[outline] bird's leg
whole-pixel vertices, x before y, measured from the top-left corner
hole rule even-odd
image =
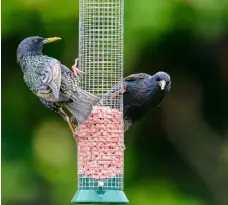
[[[75,75],[79,75],[82,74],[86,75],[86,73],[78,69],[77,64],[78,66],[78,59],[79,58],[75,59],[75,63],[72,67],[72,69]]]
[[[126,90],[126,88],[124,78],[121,78],[122,84],[120,90],[117,91],[112,95],[112,99],[115,99],[120,93],[123,94]]]
[[[73,135],[76,142],[77,145],[78,143],[78,137],[77,133],[74,129],[72,125],[69,117],[62,109],[63,108],[59,108],[59,113],[64,119],[68,124],[69,127]]]

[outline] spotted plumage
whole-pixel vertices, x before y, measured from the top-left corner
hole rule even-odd
[[[70,124],[69,118],[63,110],[65,108],[74,116],[78,123],[83,123],[88,117],[92,109],[92,106],[96,104],[99,100],[99,97],[89,93],[83,90],[79,87],[79,76],[74,74],[73,72],[56,59],[42,54],[43,44],[51,42],[61,39],[56,37],[52,38],[32,37],[28,37],[21,42],[18,47],[17,52],[17,59],[24,74],[24,81],[34,94],[38,96],[43,104],[50,109],[54,111],[59,113],[68,123],[73,133],[72,128]]]

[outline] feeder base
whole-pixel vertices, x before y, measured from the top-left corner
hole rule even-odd
[[[102,194],[100,194],[94,190],[78,190],[74,196],[71,202],[71,203],[84,204],[95,204],[99,203],[103,204],[125,204],[129,203],[129,202],[125,194],[122,190],[107,190]]]

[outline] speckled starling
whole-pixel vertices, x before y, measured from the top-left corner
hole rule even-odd
[[[152,76],[144,73],[133,74],[123,79],[122,88],[121,83],[117,83],[111,90],[108,95],[113,96],[110,98],[115,98],[121,91],[123,94],[123,100],[124,130],[127,131],[131,125],[140,119],[150,111],[150,110],[160,106],[171,87],[171,81],[170,77],[167,73],[163,72],[158,72]]]
[[[58,60],[48,56],[42,54],[43,45],[52,42],[62,39],[57,37],[50,38],[46,38],[35,36],[33,37],[29,37],[23,40],[19,45],[17,51],[17,60],[24,74],[24,80],[33,93],[39,97],[41,101],[45,106],[58,113],[66,120],[72,132],[75,137],[77,136],[72,126],[68,115],[64,112],[63,108],[65,108],[72,114],[79,124],[83,123],[88,117],[92,110],[92,106],[96,104],[100,99],[99,97],[92,94],[83,90],[79,86],[80,80],[77,74],[81,72],[77,69],[72,72],[72,71],[62,64]]]

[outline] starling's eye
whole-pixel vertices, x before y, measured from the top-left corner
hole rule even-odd
[[[161,81],[161,78],[157,76],[156,77],[156,81]]]

